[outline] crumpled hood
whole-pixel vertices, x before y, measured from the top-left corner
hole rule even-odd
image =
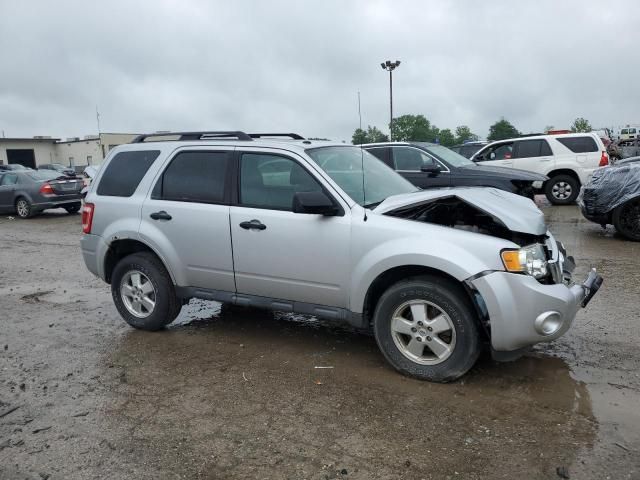
[[[547,231],[542,211],[530,199],[498,189],[483,187],[458,187],[452,188],[432,189],[406,194],[391,196],[386,199],[372,211],[377,214],[384,214],[394,210],[431,201],[440,198],[455,197],[491,215],[503,223],[510,231],[536,235],[544,235]]]

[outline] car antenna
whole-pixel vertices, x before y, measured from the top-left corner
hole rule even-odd
[[[365,180],[364,165],[364,150],[360,144],[361,154],[361,160],[362,176],[363,198],[364,217],[364,221],[366,222],[368,218],[367,216],[366,199]]]

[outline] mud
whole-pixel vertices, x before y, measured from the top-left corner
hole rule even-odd
[[[638,271],[640,247],[584,220],[575,207],[545,207],[552,230],[576,258],[578,278],[596,265],[607,283],[586,310],[580,312],[572,330],[560,341],[537,348],[516,363],[500,364],[484,357],[465,378],[451,385],[435,385],[406,378],[387,367],[371,336],[311,318],[222,307],[214,302],[192,301],[169,329],[154,334],[132,330],[118,317],[107,285],[89,275],[82,262],[79,247],[79,217],[52,212],[23,222],[0,216],[0,479],[175,478],[288,478],[292,479],[451,478],[545,478],[610,479],[640,478],[640,364],[638,317],[640,278]]]

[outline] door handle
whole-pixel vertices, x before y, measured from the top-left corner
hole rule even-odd
[[[258,220],[256,219],[252,219],[254,220],[241,222],[239,225],[240,227],[247,230],[250,229],[265,230],[267,227]]]
[[[167,221],[172,219],[172,216],[170,215],[165,211],[158,211],[160,212],[155,212],[150,214],[150,217],[155,220],[167,220]]]

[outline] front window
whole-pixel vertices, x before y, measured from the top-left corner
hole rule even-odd
[[[474,165],[474,163],[458,153],[457,153],[446,147],[439,145],[431,144],[425,147],[426,151],[438,159],[454,167],[462,167],[467,166]]]
[[[414,192],[418,191],[418,189],[378,159],[360,147],[341,146],[307,149],[306,152],[320,168],[324,170],[352,199],[362,206],[372,207],[380,203],[389,196]]]

